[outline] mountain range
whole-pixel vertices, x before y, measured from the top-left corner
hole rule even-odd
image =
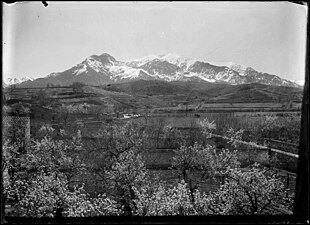
[[[175,81],[198,81],[210,83],[227,84],[234,85],[256,83],[275,86],[302,87],[291,81],[283,79],[276,75],[256,71],[252,68],[231,63],[224,65],[216,65],[200,60],[196,60],[184,57],[171,53],[164,55],[150,55],[139,59],[135,59],[127,61],[119,61],[107,53],[90,56],[80,63],[62,72],[52,73],[44,77],[33,80],[29,78],[14,83],[19,87],[45,87],[48,85],[56,85],[65,86],[70,85],[75,82],[79,82],[91,85],[100,85],[116,83],[122,83],[137,80],[156,80],[172,82]]]
[[[8,78],[5,83],[3,80],[3,87],[7,87],[7,86],[19,84],[27,81],[31,81],[35,80],[29,77],[24,77],[20,78]]]

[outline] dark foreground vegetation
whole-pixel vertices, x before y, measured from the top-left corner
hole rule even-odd
[[[296,90],[296,96],[283,104],[277,103],[292,93],[288,91],[284,97],[277,88],[273,90],[255,85],[269,92],[269,98],[262,96],[258,98],[254,106],[245,102],[240,105],[239,97],[246,96],[244,87],[235,88],[235,94],[225,99],[226,91],[221,88],[218,96],[213,96],[210,88],[207,93],[188,93],[189,88],[163,89],[161,85],[150,81],[151,88],[143,89],[137,82],[117,86],[95,87],[76,84],[71,87],[36,89],[11,89],[6,96],[6,110],[10,116],[20,118],[24,116],[30,116],[30,136],[25,135],[25,130],[16,123],[9,123],[3,135],[3,178],[5,214],[10,217],[53,218],[111,216],[141,216],[146,219],[155,216],[186,216],[285,215],[292,213],[295,180],[283,178],[279,169],[296,173],[297,158],[285,157],[245,144],[241,144],[240,141],[276,148],[296,155],[300,132],[300,108],[294,101],[299,99],[300,91]],[[161,93],[165,91],[179,90],[181,93]],[[235,107],[232,114],[226,104]],[[261,99],[267,100],[262,106]],[[222,101],[215,100],[221,96]]]
[[[93,133],[93,138],[86,140],[78,129],[73,136],[70,131],[65,129],[57,130],[48,125],[42,126],[35,136],[29,139],[18,133],[19,129],[13,126],[9,128],[10,138],[4,139],[3,150],[4,198],[8,215],[20,217],[70,217],[131,215],[148,216],[189,215],[275,215],[291,213],[294,193],[290,192],[275,171],[268,155],[258,163],[254,160],[245,164],[240,163],[239,145],[237,141],[244,138],[243,131],[232,128],[220,131],[230,138],[229,149],[216,147],[212,138],[212,134],[218,131],[216,123],[206,119],[199,119],[197,123],[197,129],[183,131],[168,125],[162,126],[157,120],[151,120],[146,124],[138,120],[121,120],[104,123],[97,133]],[[162,179],[158,173],[154,173],[147,166],[148,152],[160,145],[172,148],[174,153],[170,163],[170,170],[178,177],[172,182],[167,179]],[[208,191],[193,179],[198,176],[199,181],[210,180],[218,181],[220,185],[216,190]],[[270,124],[275,120],[266,118],[266,124],[262,125],[265,130],[261,131],[265,136],[273,128]]]

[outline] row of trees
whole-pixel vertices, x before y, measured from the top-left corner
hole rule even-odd
[[[225,134],[231,127],[237,130],[244,129],[243,139],[247,141],[252,141],[262,143],[264,138],[269,138],[279,140],[286,142],[291,143],[298,145],[299,141],[300,131],[301,118],[300,114],[296,114],[293,112],[286,114],[281,115],[272,114],[256,116],[247,115],[241,116],[235,116],[232,114],[223,115],[223,114],[212,116],[209,118],[215,121],[218,126],[216,132],[220,134]]]
[[[217,126],[206,120],[200,122],[200,133],[205,138],[204,142],[191,144],[181,141],[182,135],[170,127],[165,128],[166,140],[177,140],[181,142],[181,146],[175,150],[172,166],[180,175],[179,181],[173,185],[169,185],[151,173],[146,167],[142,153],[149,149],[149,133],[148,128],[138,123],[131,121],[124,124],[112,124],[104,126],[97,135],[98,143],[92,142],[88,144],[82,142],[80,131],[71,139],[58,140],[54,138],[55,132],[50,126],[44,126],[40,131],[46,135],[43,139],[30,141],[25,147],[24,151],[20,150],[18,144],[7,141],[4,145],[3,170],[6,203],[12,206],[14,216],[48,217],[63,216],[133,215],[147,216],[152,215],[219,215],[254,214],[277,214],[273,207],[283,207],[290,210],[292,201],[279,178],[269,170],[257,164],[252,165],[247,168],[241,168],[235,150],[218,150],[206,141]],[[201,179],[215,178],[219,175],[226,177],[219,190],[212,193],[206,193],[197,187],[191,186],[190,175],[196,171],[201,171]],[[83,181],[90,176],[97,181],[96,193],[90,193],[89,187],[82,185]],[[238,138],[237,132],[231,130],[232,136]]]

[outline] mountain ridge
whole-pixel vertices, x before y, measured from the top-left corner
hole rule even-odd
[[[302,87],[291,81],[283,79],[276,75],[256,71],[255,69],[231,63],[227,66],[216,65],[200,60],[196,60],[180,56],[174,53],[170,53],[165,55],[152,55],[137,59],[125,61],[119,61],[106,52],[100,55],[92,55],[88,57],[80,63],[62,72],[52,73],[44,77],[33,80],[27,80],[22,82],[17,85],[19,87],[45,87],[48,85],[70,85],[75,82],[79,82],[91,85],[101,85],[111,83],[120,83],[132,80],[162,80],[170,82],[175,81],[202,80],[211,83],[222,83],[234,85],[252,83],[258,83],[277,86]]]

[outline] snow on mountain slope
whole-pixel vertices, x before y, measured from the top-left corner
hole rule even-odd
[[[4,82],[8,85],[14,85],[19,84],[23,82],[29,81],[33,81],[33,79],[29,77],[24,77],[20,78],[8,78],[6,82]]]
[[[157,59],[160,57],[157,55],[149,55],[138,59],[134,59],[126,61],[126,64],[129,66],[139,67],[155,59]]]
[[[166,61],[172,64],[179,66],[179,67],[186,66],[187,69],[190,65],[191,65],[197,61],[186,57],[179,56],[178,54],[174,53],[169,53],[165,55],[151,55],[143,57],[139,59],[135,59],[127,61],[127,65],[132,65],[138,67],[139,67],[154,60],[165,61]]]
[[[32,84],[39,86],[56,83],[58,84],[69,84],[75,82],[81,82],[89,84],[97,85],[114,82],[122,82],[132,80],[143,79],[148,80],[152,79],[170,81],[180,81],[192,79],[205,81],[213,83],[226,83],[234,85],[238,84],[257,83],[280,86],[284,86],[301,87],[295,83],[267,73],[262,73],[257,71],[252,68],[230,62],[226,63],[216,62],[211,63],[200,60],[196,60],[180,56],[175,53],[171,53],[164,55],[151,55],[141,58],[122,62],[117,60],[106,52],[100,55],[93,55],[87,58],[82,62],[71,68],[63,72],[53,73],[43,78],[36,79]],[[28,86],[30,83],[26,82]]]
[[[239,75],[244,76],[245,74],[245,72],[248,67],[243,65],[237,64],[233,62],[210,62],[211,64],[219,66],[224,66],[239,73]]]
[[[73,72],[73,74],[78,75],[84,73],[84,72],[87,73],[87,65],[85,64],[80,64],[76,67],[78,68]]]
[[[141,69],[134,68],[124,64],[122,65],[115,65],[108,67],[109,71],[112,75],[112,79],[115,81],[121,80],[124,79],[136,79],[140,77],[141,73],[142,72],[146,74],[148,74],[145,70]]]
[[[189,66],[190,66],[196,62],[197,61],[186,57],[179,56],[178,54],[174,53],[169,53],[166,55],[164,55],[159,58],[161,60],[166,61],[170,63],[178,66],[181,67],[185,66],[187,70]]]
[[[194,72],[190,72],[190,73],[184,75],[184,77],[197,77],[205,81],[213,83],[216,82],[216,79],[213,78],[213,76],[204,74],[199,74]]]

